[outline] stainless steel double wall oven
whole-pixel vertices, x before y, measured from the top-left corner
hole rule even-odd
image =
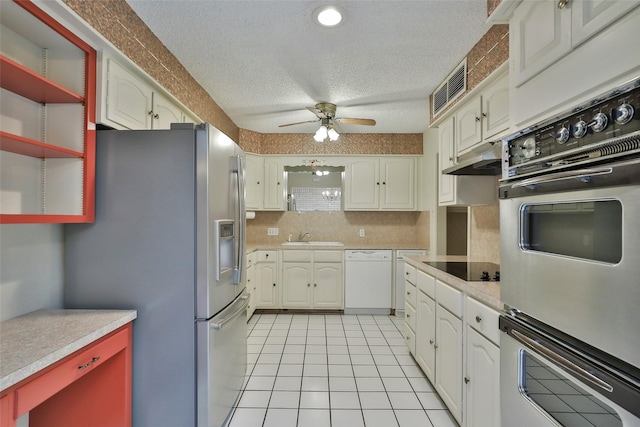
[[[500,187],[502,297],[508,309],[501,319],[501,376],[502,418],[504,426],[640,426],[640,77],[565,113],[519,132],[503,141],[503,177]]]

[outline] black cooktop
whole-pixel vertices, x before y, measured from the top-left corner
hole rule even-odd
[[[422,261],[426,264],[466,281],[500,281],[499,265],[494,263],[484,262],[456,262]]]

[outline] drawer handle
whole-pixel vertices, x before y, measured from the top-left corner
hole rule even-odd
[[[80,370],[83,370],[89,367],[101,359],[97,356],[95,357],[94,357],[88,362],[82,365],[78,366],[79,371]]]
[[[479,323],[483,320],[482,319],[478,314],[475,318],[476,322]]]

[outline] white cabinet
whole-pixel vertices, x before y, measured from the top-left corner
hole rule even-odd
[[[498,325],[499,313],[467,296],[466,301],[466,347],[465,352],[466,358],[464,380],[465,384],[464,401],[464,418],[466,427],[500,426],[500,365],[499,332]]]
[[[246,261],[246,286],[249,298],[249,302],[247,306],[247,320],[249,320],[255,312],[257,300],[257,292],[255,276],[255,252],[250,252],[252,253],[247,254]]]
[[[463,104],[455,113],[455,143],[456,157],[469,152],[482,143],[490,140],[499,134],[509,129],[509,83],[508,74],[503,74],[485,88],[482,92]]]
[[[146,82],[128,69],[121,65],[112,58],[105,56],[103,60],[106,86],[106,93],[100,121],[108,125],[119,128],[140,130],[141,129],[169,129],[171,123],[178,123],[192,120],[191,116],[150,84]]]
[[[414,157],[390,157],[351,159],[347,164],[345,178],[345,210],[416,210],[416,161]]]
[[[638,1],[591,1],[579,0],[568,2],[566,7],[560,8],[557,0],[545,0],[543,1],[523,2],[515,11],[510,21],[510,60],[514,86],[518,87],[566,57],[572,50],[616,21],[631,10],[638,6]],[[594,62],[600,60],[597,52],[592,52]]]
[[[435,384],[435,353],[436,329],[435,325],[436,317],[436,304],[434,299],[418,289],[417,302],[417,319],[416,323],[417,335],[415,354],[415,359],[429,380]]]
[[[438,176],[438,198],[440,206],[466,205],[478,205],[495,203],[497,196],[497,190],[494,176],[461,176],[449,175],[440,173]],[[454,149],[455,117],[452,116],[441,123],[438,128],[439,132],[439,155],[440,171],[454,165],[455,161]]]
[[[280,308],[280,292],[278,284],[278,274],[277,251],[256,251],[255,268],[254,280],[256,281],[256,287],[257,295],[256,308]]]
[[[282,308],[317,309],[343,309],[343,274],[342,251],[320,251],[288,250],[282,252]]]
[[[286,187],[284,179],[284,169],[281,161],[276,158],[269,158],[254,154],[246,153],[245,156],[246,168],[245,172],[246,190],[246,205],[248,210],[276,210],[280,211],[286,209],[285,200],[285,195]]]
[[[2,42],[0,54],[0,180],[0,223],[53,223],[90,222],[94,221],[95,135],[95,83],[96,53],[94,49],[61,25],[31,2],[1,1],[0,6],[0,38]]]
[[[405,275],[405,337],[410,353],[416,357],[416,346],[415,333],[418,321],[417,308],[418,301],[417,300],[416,275],[416,268],[409,264],[405,263],[404,267]]]
[[[462,422],[462,351],[463,337],[462,320],[438,303],[436,306],[436,340],[434,345],[436,350],[435,375],[435,387],[440,396],[458,422]]]

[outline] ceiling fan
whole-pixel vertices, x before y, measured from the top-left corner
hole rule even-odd
[[[315,114],[318,118],[314,120],[292,123],[281,125],[278,127],[285,127],[308,123],[321,122],[321,126],[319,130],[316,134],[316,140],[324,140],[327,136],[332,140],[337,139],[338,135],[333,127],[335,123],[339,123],[359,125],[372,126],[376,125],[376,121],[372,119],[354,118],[345,118],[335,117],[337,107],[335,104],[322,102],[315,105],[315,107],[307,107],[308,110]]]

